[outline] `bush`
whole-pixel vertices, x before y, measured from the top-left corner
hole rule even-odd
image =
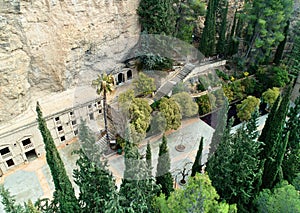
[[[264,86],[264,90],[274,87],[284,87],[289,81],[288,72],[285,66],[275,67],[277,66],[260,66],[258,69],[257,74],[258,75],[256,75],[260,83]]]
[[[221,71],[218,69],[216,71],[217,76],[221,78],[225,81],[229,81],[229,76],[225,73]]]
[[[212,94],[206,94],[208,95],[203,95],[199,97],[196,98],[196,103],[198,104],[199,108],[199,115],[203,115],[208,113],[212,111],[215,108],[216,104],[216,97]]]

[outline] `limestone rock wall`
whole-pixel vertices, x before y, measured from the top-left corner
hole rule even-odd
[[[138,0],[13,0],[0,0],[0,122],[8,120],[24,111],[35,98],[54,92],[65,90],[83,82],[87,83],[100,70],[112,69],[124,55],[139,33],[138,17],[136,11]]]

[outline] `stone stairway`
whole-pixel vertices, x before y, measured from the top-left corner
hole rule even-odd
[[[110,149],[109,147],[109,143],[106,138],[106,135],[105,135],[99,139],[96,143],[99,147],[100,149],[103,153],[107,153]],[[110,131],[109,133],[109,137],[110,139],[114,138],[114,136]]]

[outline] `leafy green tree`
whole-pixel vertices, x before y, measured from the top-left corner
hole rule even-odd
[[[175,31],[175,27],[177,16],[175,12],[175,8],[173,6],[174,1],[172,0],[141,0],[138,7],[137,12],[141,26],[141,32],[146,31],[150,34],[157,34],[174,35]]]
[[[105,129],[107,142],[111,141],[110,140],[109,137],[107,119],[107,94],[113,91],[113,89],[114,79],[112,75],[108,75],[104,72],[102,75],[98,75],[97,79],[93,80],[92,82],[92,86],[96,88],[96,93],[99,95],[103,94],[103,110]]]
[[[192,171],[191,176],[194,177],[198,171],[199,174],[200,172],[201,174],[203,164],[201,163],[202,157],[203,146],[203,142],[204,138],[202,136],[199,144],[199,146],[195,160],[192,167]]]
[[[115,184],[113,178],[111,174],[107,168],[107,161],[101,161],[101,151],[96,144],[96,140],[93,133],[86,125],[85,121],[81,120],[79,128],[79,138],[81,146],[81,149],[75,152],[79,157],[76,162],[78,169],[73,170],[73,175],[75,182],[78,186],[80,191],[79,196],[79,202],[81,206],[81,210],[84,212],[105,212],[105,207],[107,200],[111,199],[111,194],[115,193]]]
[[[184,92],[188,92],[189,90],[185,84],[184,82],[179,82],[173,87],[172,94],[174,95],[178,93]]]
[[[197,20],[199,16],[201,16],[205,15],[205,3],[199,0],[188,0],[186,1],[176,1],[176,8],[178,16],[176,22],[176,29],[175,36],[180,39],[186,42],[191,43],[193,38],[193,34],[195,30],[196,26],[196,20]]]
[[[246,29],[248,37],[246,39],[248,49],[246,53],[246,58],[250,58],[250,61],[257,63],[261,63],[268,62],[271,55],[272,49],[277,47],[280,42],[284,40],[283,30],[291,14],[293,6],[293,0],[284,0],[280,1],[274,0],[267,1],[263,0],[254,0],[253,2],[251,1],[246,2],[246,21],[248,24]]]
[[[16,204],[16,200],[15,199],[10,193],[7,189],[6,190],[2,184],[0,187],[0,192],[1,198],[2,196],[1,202],[4,206],[4,209],[6,213],[19,213],[24,212],[24,208],[19,204]]]
[[[259,107],[260,101],[259,99],[253,96],[248,96],[247,99],[243,100],[240,105],[239,103],[237,106],[237,114],[238,118],[242,121],[249,120],[254,111]]]
[[[179,128],[181,124],[181,118],[182,118],[179,106],[173,99],[171,99],[163,97],[160,102],[159,107],[160,112],[162,113],[166,121],[166,130],[174,129],[175,130]]]
[[[174,190],[173,187],[173,180],[172,176],[170,172],[170,158],[167,144],[167,140],[165,136],[166,135],[163,135],[162,142],[159,147],[159,154],[157,167],[156,178],[156,183],[160,185],[161,187],[162,193],[166,195],[166,197],[169,197],[170,193]]]
[[[277,87],[273,87],[271,90],[270,88],[262,94],[263,101],[268,104],[268,108],[271,108],[274,103],[279,95],[280,93],[280,89]]]
[[[151,118],[151,114],[152,108],[151,108],[146,100],[141,98],[134,98],[129,107],[129,115],[132,137],[135,142],[139,142],[144,138],[146,134],[146,130],[147,130],[150,124]]]
[[[138,78],[133,81],[134,89],[136,94],[139,95],[148,95],[152,93],[152,92],[156,90],[156,85],[155,87],[154,79],[141,72],[138,74]]]
[[[181,113],[183,118],[191,117],[197,115],[198,110],[198,106],[197,103],[195,103],[192,97],[186,92],[182,92],[176,94],[171,97],[173,99],[179,104],[180,110]]]
[[[53,179],[55,188],[54,195],[54,203],[58,205],[61,213],[78,212],[80,211],[78,201],[75,195],[74,190],[67,174],[63,163],[55,145],[54,141],[48,128],[45,120],[43,117],[41,109],[39,103],[37,103],[36,110],[38,116],[37,121],[38,119],[38,125],[45,145],[46,155],[46,159],[49,166]]]
[[[232,213],[237,212],[236,205],[229,205],[224,202],[219,202],[219,196],[215,189],[212,185],[208,175],[202,174],[197,173],[194,177],[189,177],[188,183],[186,187],[182,189],[178,189],[171,193],[168,199],[166,200],[164,195],[162,195],[156,199],[156,205],[161,212],[168,213],[175,213],[179,212],[183,213],[194,212],[206,212],[211,213],[215,212]]]
[[[245,212],[251,205],[251,197],[255,196],[257,192],[256,184],[258,183],[261,176],[260,166],[261,164],[258,156],[260,152],[260,143],[254,141],[243,126],[237,130],[237,132],[232,135],[228,134],[231,128],[231,124],[224,132],[224,137],[214,155],[209,158],[206,169],[214,187],[215,187],[221,198],[226,200],[230,204],[236,203],[238,208],[241,212]]]
[[[288,71],[286,66],[282,65],[278,67],[272,66],[260,66],[257,71],[257,73],[256,75],[259,81],[264,87],[265,89],[275,87],[284,87],[289,81]]]
[[[266,212],[282,212],[291,213],[300,212],[300,196],[298,191],[291,185],[290,185],[285,181],[283,182],[278,184],[272,191],[268,189],[264,189],[255,200],[255,202],[257,209],[259,213]]]
[[[209,0],[208,3],[205,19],[203,32],[202,33],[200,42],[199,47],[200,52],[206,56],[213,55],[215,51],[216,31],[216,12],[219,0]]]
[[[152,114],[150,126],[151,127],[148,133],[151,134],[160,134],[165,131],[166,127],[166,120],[163,115],[162,112],[157,112],[157,111],[153,113]]]
[[[286,122],[284,130],[284,136],[288,132],[290,133],[286,151],[284,157],[282,169],[283,169],[283,174],[285,179],[291,183],[292,183],[295,178],[300,175],[300,142],[299,144],[300,138],[300,121],[299,117],[300,111],[300,97],[298,97],[295,102],[295,106],[290,108],[290,110],[288,114],[288,119]]]
[[[207,94],[196,98],[196,103],[198,104],[199,108],[199,115],[203,115],[208,113],[212,111],[215,107],[216,101],[216,97],[212,94]]]
[[[224,132],[226,128],[227,121],[228,105],[228,101],[225,101],[225,103],[223,107],[218,111],[218,117],[217,115],[218,122],[215,130],[213,134],[209,149],[208,158],[209,159],[215,152],[220,142],[223,141],[223,137],[227,135],[224,135]]]
[[[134,91],[133,89],[129,89],[124,92],[120,93],[118,97],[118,103],[121,108],[125,108],[125,111],[126,109],[130,104],[133,100],[135,98]]]

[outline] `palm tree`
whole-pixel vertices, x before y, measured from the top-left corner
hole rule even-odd
[[[92,86],[96,88],[96,91],[98,95],[104,94],[103,95],[103,111],[105,127],[105,130],[107,142],[109,142],[109,138],[107,120],[107,102],[106,104],[107,93],[109,93],[113,91],[113,89],[114,79],[112,75],[107,75],[105,72],[101,74],[103,75],[98,75],[98,78],[92,81]]]

